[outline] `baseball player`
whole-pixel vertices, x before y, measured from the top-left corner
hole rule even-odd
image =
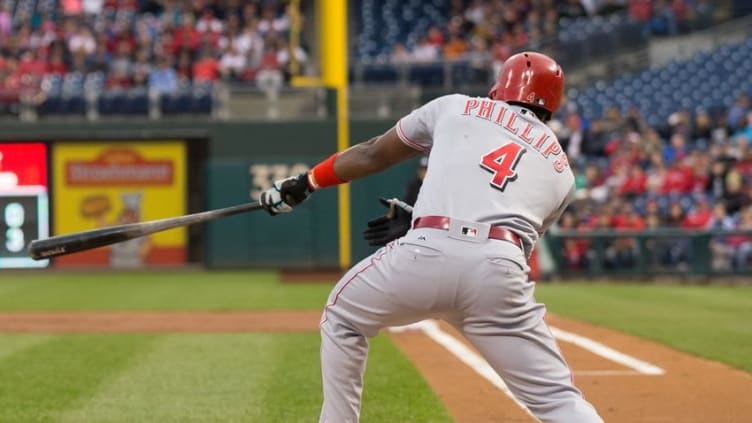
[[[369,339],[385,327],[412,323],[427,318],[440,318],[459,328],[503,379],[515,395],[540,421],[556,423],[594,423],[603,421],[574,385],[571,373],[544,321],[545,307],[533,298],[534,283],[529,281],[527,259],[540,236],[558,218],[573,197],[574,177],[554,133],[544,124],[559,107],[565,78],[559,64],[542,54],[527,51],[508,58],[487,98],[475,98],[456,94],[439,97],[399,120],[389,131],[328,158],[306,173],[279,181],[261,194],[259,201],[272,215],[289,212],[317,190],[367,176],[417,155],[430,152],[428,169],[412,214],[412,227],[406,234],[382,248],[349,270],[332,290],[321,319],[321,361],[324,398],[320,423],[347,423],[359,420],[364,371]]]

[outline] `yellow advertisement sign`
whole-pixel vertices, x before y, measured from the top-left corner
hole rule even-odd
[[[58,235],[116,225],[182,215],[186,214],[185,200],[186,186],[186,151],[184,141],[162,141],[134,142],[114,141],[110,142],[62,142],[53,144],[53,207],[54,235]],[[178,228],[102,248],[58,258],[55,265],[99,265],[117,267],[140,267],[152,264],[168,265],[185,263],[186,259],[186,228]]]

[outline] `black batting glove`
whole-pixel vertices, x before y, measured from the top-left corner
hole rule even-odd
[[[411,226],[412,218],[412,207],[401,201],[396,199],[387,200],[381,197],[379,200],[381,204],[389,209],[386,215],[379,217],[368,222],[367,227],[363,234],[364,238],[368,241],[370,246],[383,246],[390,242],[403,236],[407,233]]]
[[[292,211],[294,207],[303,202],[313,191],[308,181],[308,173],[303,173],[295,176],[280,180],[274,182],[272,187],[263,192],[260,196],[258,201],[270,215],[275,215],[282,213],[288,213]]]

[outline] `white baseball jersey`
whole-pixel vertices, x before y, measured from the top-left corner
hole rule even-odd
[[[574,178],[565,155],[553,132],[529,110],[506,102],[455,94],[440,97],[415,110],[397,123],[396,132],[404,143],[429,155],[429,165],[413,213],[414,217],[436,215],[506,227],[516,232],[522,239],[528,256],[538,239],[561,214],[574,196]]]

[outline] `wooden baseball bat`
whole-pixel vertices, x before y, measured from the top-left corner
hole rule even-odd
[[[91,230],[32,241],[28,247],[28,253],[34,260],[38,260],[65,255],[105,246],[177,227],[191,225],[264,208],[257,202],[251,202],[245,204],[170,218],[115,226]]]

